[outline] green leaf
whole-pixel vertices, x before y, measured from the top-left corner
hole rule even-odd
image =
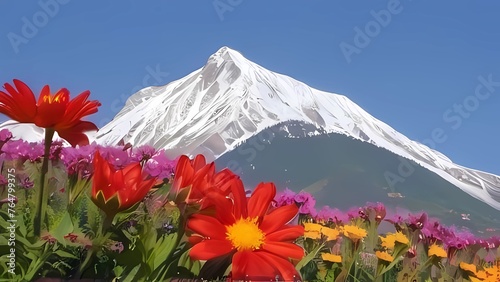
[[[54,253],[57,255],[61,257],[76,259],[78,259],[77,257],[72,254],[62,250],[58,250]]]
[[[324,244],[320,244],[314,249],[297,264],[296,267],[295,267],[298,272],[306,265],[313,259],[316,257],[320,249],[323,248]]]
[[[183,267],[190,271],[190,272],[196,276],[198,275],[201,269],[202,265],[200,261],[196,260],[192,260],[190,256],[189,257],[189,252],[190,248],[183,253],[179,259],[178,265],[179,267]]]
[[[63,216],[60,223],[59,224],[50,234],[65,246],[66,244],[64,237],[66,235],[70,233],[74,230],[74,227],[70,216],[68,212],[66,211]]]
[[[139,270],[141,266],[142,265],[136,265],[130,272],[129,271],[125,277],[124,276],[122,282],[130,282],[137,281],[139,280],[135,277]]]
[[[165,262],[172,252],[176,247],[178,233],[174,233],[167,236],[163,235],[160,240],[158,240],[153,253],[153,265],[151,265],[152,271],[156,268],[164,262]]]
[[[120,278],[120,277],[124,271],[124,268],[122,266],[118,265],[119,266],[115,266],[113,269],[113,272],[116,277],[119,278]]]
[[[1,237],[0,235],[0,246],[7,246],[8,244],[8,239],[2,235]]]

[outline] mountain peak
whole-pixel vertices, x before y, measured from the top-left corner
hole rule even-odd
[[[241,143],[258,134],[265,129],[287,122],[296,122],[313,126],[303,127],[299,133],[293,132],[286,126],[280,127],[291,139],[333,133],[342,134],[384,148],[393,153],[414,161],[439,175],[471,195],[500,210],[500,185],[498,176],[465,168],[455,164],[441,154],[420,143],[410,140],[383,122],[372,116],[345,96],[320,91],[290,77],[273,72],[245,58],[238,52],[228,47],[224,46],[211,56],[203,67],[185,77],[161,87],[149,88],[132,95],[126,105],[111,122],[102,128],[95,141],[102,144],[116,144],[122,141],[137,146],[146,144],[165,149],[173,157],[183,154],[193,155],[202,153],[212,160],[238,147]]]
[[[215,53],[212,55],[225,56],[243,56],[239,52],[227,46],[223,46]]]
[[[249,62],[242,54],[237,51],[226,46],[223,46],[216,52],[210,56],[207,62],[207,65],[214,63],[218,66],[224,62],[232,62],[239,66],[240,65],[244,64],[248,64]]]

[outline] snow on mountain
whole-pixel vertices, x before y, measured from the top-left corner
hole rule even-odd
[[[183,78],[160,87],[148,87],[131,96],[112,122],[103,127],[98,133],[97,138],[98,143],[115,144],[122,140],[134,145],[145,144],[167,149],[172,155],[202,153],[214,159],[233,149],[239,144],[266,128],[288,120],[296,120],[312,124],[323,129],[328,133],[344,134],[386,149],[396,154],[414,161],[437,174],[472,196],[500,210],[500,176],[463,167],[454,163],[444,155],[422,144],[409,139],[386,124],[372,116],[345,96],[314,89],[290,77],[272,72],[246,59],[239,53],[227,47],[223,47],[210,57],[205,66]],[[322,134],[317,131],[308,134]]]
[[[33,124],[23,123],[19,123],[13,120],[9,120],[0,124],[0,130],[4,129],[8,129],[12,133],[13,139],[17,140],[21,139],[25,141],[37,143],[43,141],[45,137],[45,129],[37,126]],[[62,141],[63,145],[70,146],[68,142],[60,138],[56,131],[55,131],[53,140]]]
[[[323,132],[314,129],[306,133],[306,136],[333,133],[343,134],[388,150],[398,155],[412,160],[443,178],[472,196],[500,210],[500,176],[463,167],[454,163],[444,155],[424,145],[409,139],[386,124],[372,116],[345,96],[313,89],[305,84],[287,76],[272,72],[246,59],[239,53],[227,47],[223,47],[210,57],[205,66],[180,79],[163,86],[145,88],[131,96],[124,107],[110,123],[101,128],[95,137],[99,144],[115,145],[122,141],[137,145],[149,144],[157,148],[164,148],[173,157],[183,154],[193,155],[199,153],[205,154],[208,159],[216,159],[266,128],[288,121],[297,121],[314,125],[312,128],[321,128]],[[398,173],[396,167],[394,173]]]

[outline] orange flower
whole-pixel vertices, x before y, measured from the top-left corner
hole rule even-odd
[[[305,238],[316,239],[321,239],[321,230],[323,227],[322,225],[315,223],[311,223],[307,222],[305,223],[304,224],[304,236]]]
[[[429,257],[434,256],[442,258],[446,258],[447,256],[447,254],[445,250],[441,247],[435,244],[434,244],[429,247],[428,254]]]
[[[84,117],[97,112],[98,108],[101,104],[97,101],[87,101],[90,91],[84,91],[71,101],[68,89],[62,88],[53,95],[51,95],[49,85],[43,87],[37,102],[32,91],[26,84],[19,80],[13,80],[14,87],[7,83],[3,85],[7,93],[0,90],[0,112],[21,123],[33,123],[40,127],[56,131],[60,137],[68,141],[72,146],[89,144],[88,137],[83,133],[89,131],[96,131],[97,127],[93,123],[80,120]]]
[[[376,251],[375,254],[379,259],[387,262],[391,262],[395,259],[387,252],[383,251]]]
[[[476,265],[470,264],[464,262],[460,262],[459,265],[459,266],[461,269],[475,274],[477,271]]]
[[[321,229],[321,233],[326,236],[326,241],[330,241],[337,240],[338,236],[340,235],[340,231],[337,229],[330,228],[326,227],[324,227]]]
[[[395,233],[388,233],[385,238],[381,236],[380,238],[382,242],[381,245],[387,249],[391,249],[390,250],[394,249],[396,241],[397,242],[407,245],[409,244],[409,240],[408,239],[402,232],[399,231]]]
[[[306,231],[321,232],[321,231],[323,227],[322,225],[315,223],[311,223],[308,222],[304,223],[304,230]]]
[[[232,278],[236,280],[265,279],[275,279],[277,274],[281,280],[291,280],[300,276],[289,259],[301,259],[304,255],[304,250],[292,242],[297,238],[303,235],[304,230],[303,226],[284,226],[296,216],[299,208],[294,204],[280,207],[268,212],[269,207],[276,193],[276,189],[273,183],[261,183],[256,188],[250,198],[246,198],[243,187],[238,185],[232,187],[232,199],[215,192],[207,195],[215,203],[216,212],[214,216],[195,214],[188,220],[187,227],[194,233],[190,238],[190,242],[197,242],[190,251],[191,258],[197,260],[208,260],[225,256],[231,256],[232,264]]]
[[[204,155],[197,155],[192,161],[188,157],[184,155],[180,157],[176,167],[173,183],[168,198],[176,203],[185,202],[189,204],[198,203],[202,202],[202,208],[208,206],[209,202],[205,195],[211,192],[218,192],[226,196],[231,192],[232,186],[242,186],[238,176],[232,173],[229,169],[225,169],[215,174],[215,166],[214,162],[207,164]]]
[[[327,261],[337,263],[341,263],[342,261],[342,257],[340,255],[336,255],[328,253],[323,253],[322,252],[321,257],[324,261]]]
[[[409,244],[409,240],[402,232],[398,231],[394,234],[395,238],[395,241],[400,243],[403,244],[407,245]]]
[[[384,237],[380,236],[381,242],[382,240],[381,246],[385,247],[386,249],[390,249],[390,250],[394,249],[396,238],[394,234],[387,234],[386,237]]]
[[[367,231],[364,229],[354,225],[347,225],[343,227],[343,234],[350,239],[355,242],[360,241],[358,240],[362,239],[367,236]]]
[[[93,202],[109,216],[112,217],[117,213],[125,210],[142,200],[156,182],[156,178],[146,179],[143,175],[142,168],[140,163],[132,163],[120,170],[115,170],[113,166],[101,157],[99,152],[96,152],[93,159],[94,171],[91,198]]]
[[[304,233],[304,237],[307,238],[314,239],[312,240],[321,239],[321,233],[316,231],[305,231]]]

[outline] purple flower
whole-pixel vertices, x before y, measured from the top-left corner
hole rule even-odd
[[[347,215],[349,219],[350,220],[365,216],[363,209],[364,208],[358,207],[352,207],[347,211]]]
[[[0,130],[0,142],[4,143],[10,140],[13,136],[11,132],[7,129],[4,129]]]
[[[77,148],[67,147],[63,148],[61,154],[61,159],[66,167],[69,176],[77,176],[88,177],[92,172],[92,166],[91,164],[94,152],[95,152],[97,147],[94,142],[93,144]]]
[[[136,148],[133,151],[132,157],[134,161],[146,161],[152,158],[157,153],[155,148],[148,145],[144,145]]]
[[[291,190],[287,188],[284,188],[286,189],[282,192],[280,192],[277,194],[276,201],[276,206],[278,207],[295,203],[295,197],[296,193]]]
[[[336,224],[345,223],[349,221],[347,214],[343,212],[336,208],[333,209],[328,206],[324,206],[317,214],[316,216],[316,220],[325,222],[332,221],[336,223]]]
[[[410,214],[408,215],[409,227],[414,230],[421,229],[426,225],[428,217],[426,213],[423,213],[419,215]]]
[[[144,166],[144,170],[153,177],[157,177],[160,179],[167,179],[172,176],[174,172],[175,166],[177,162],[176,160],[170,160],[166,155],[164,150],[160,150],[147,161]]]
[[[27,177],[23,177],[19,183],[20,186],[25,189],[29,189],[33,188],[34,184],[34,182],[32,181],[30,181],[29,177],[25,176]]]
[[[8,141],[12,139],[12,133],[7,129],[4,129],[0,130],[0,149],[2,148],[4,144],[8,142]]]
[[[102,157],[109,162],[117,169],[122,169],[127,165],[132,162],[132,158],[130,156],[130,152],[127,150],[123,150],[123,148],[115,147],[101,147],[100,146],[99,151]]]
[[[5,153],[5,155],[8,160],[15,160],[13,159],[19,160],[22,162],[28,160],[32,162],[40,162],[42,158],[44,150],[44,146],[40,143],[29,143],[22,140],[12,140],[6,143],[5,143],[1,150]]]

